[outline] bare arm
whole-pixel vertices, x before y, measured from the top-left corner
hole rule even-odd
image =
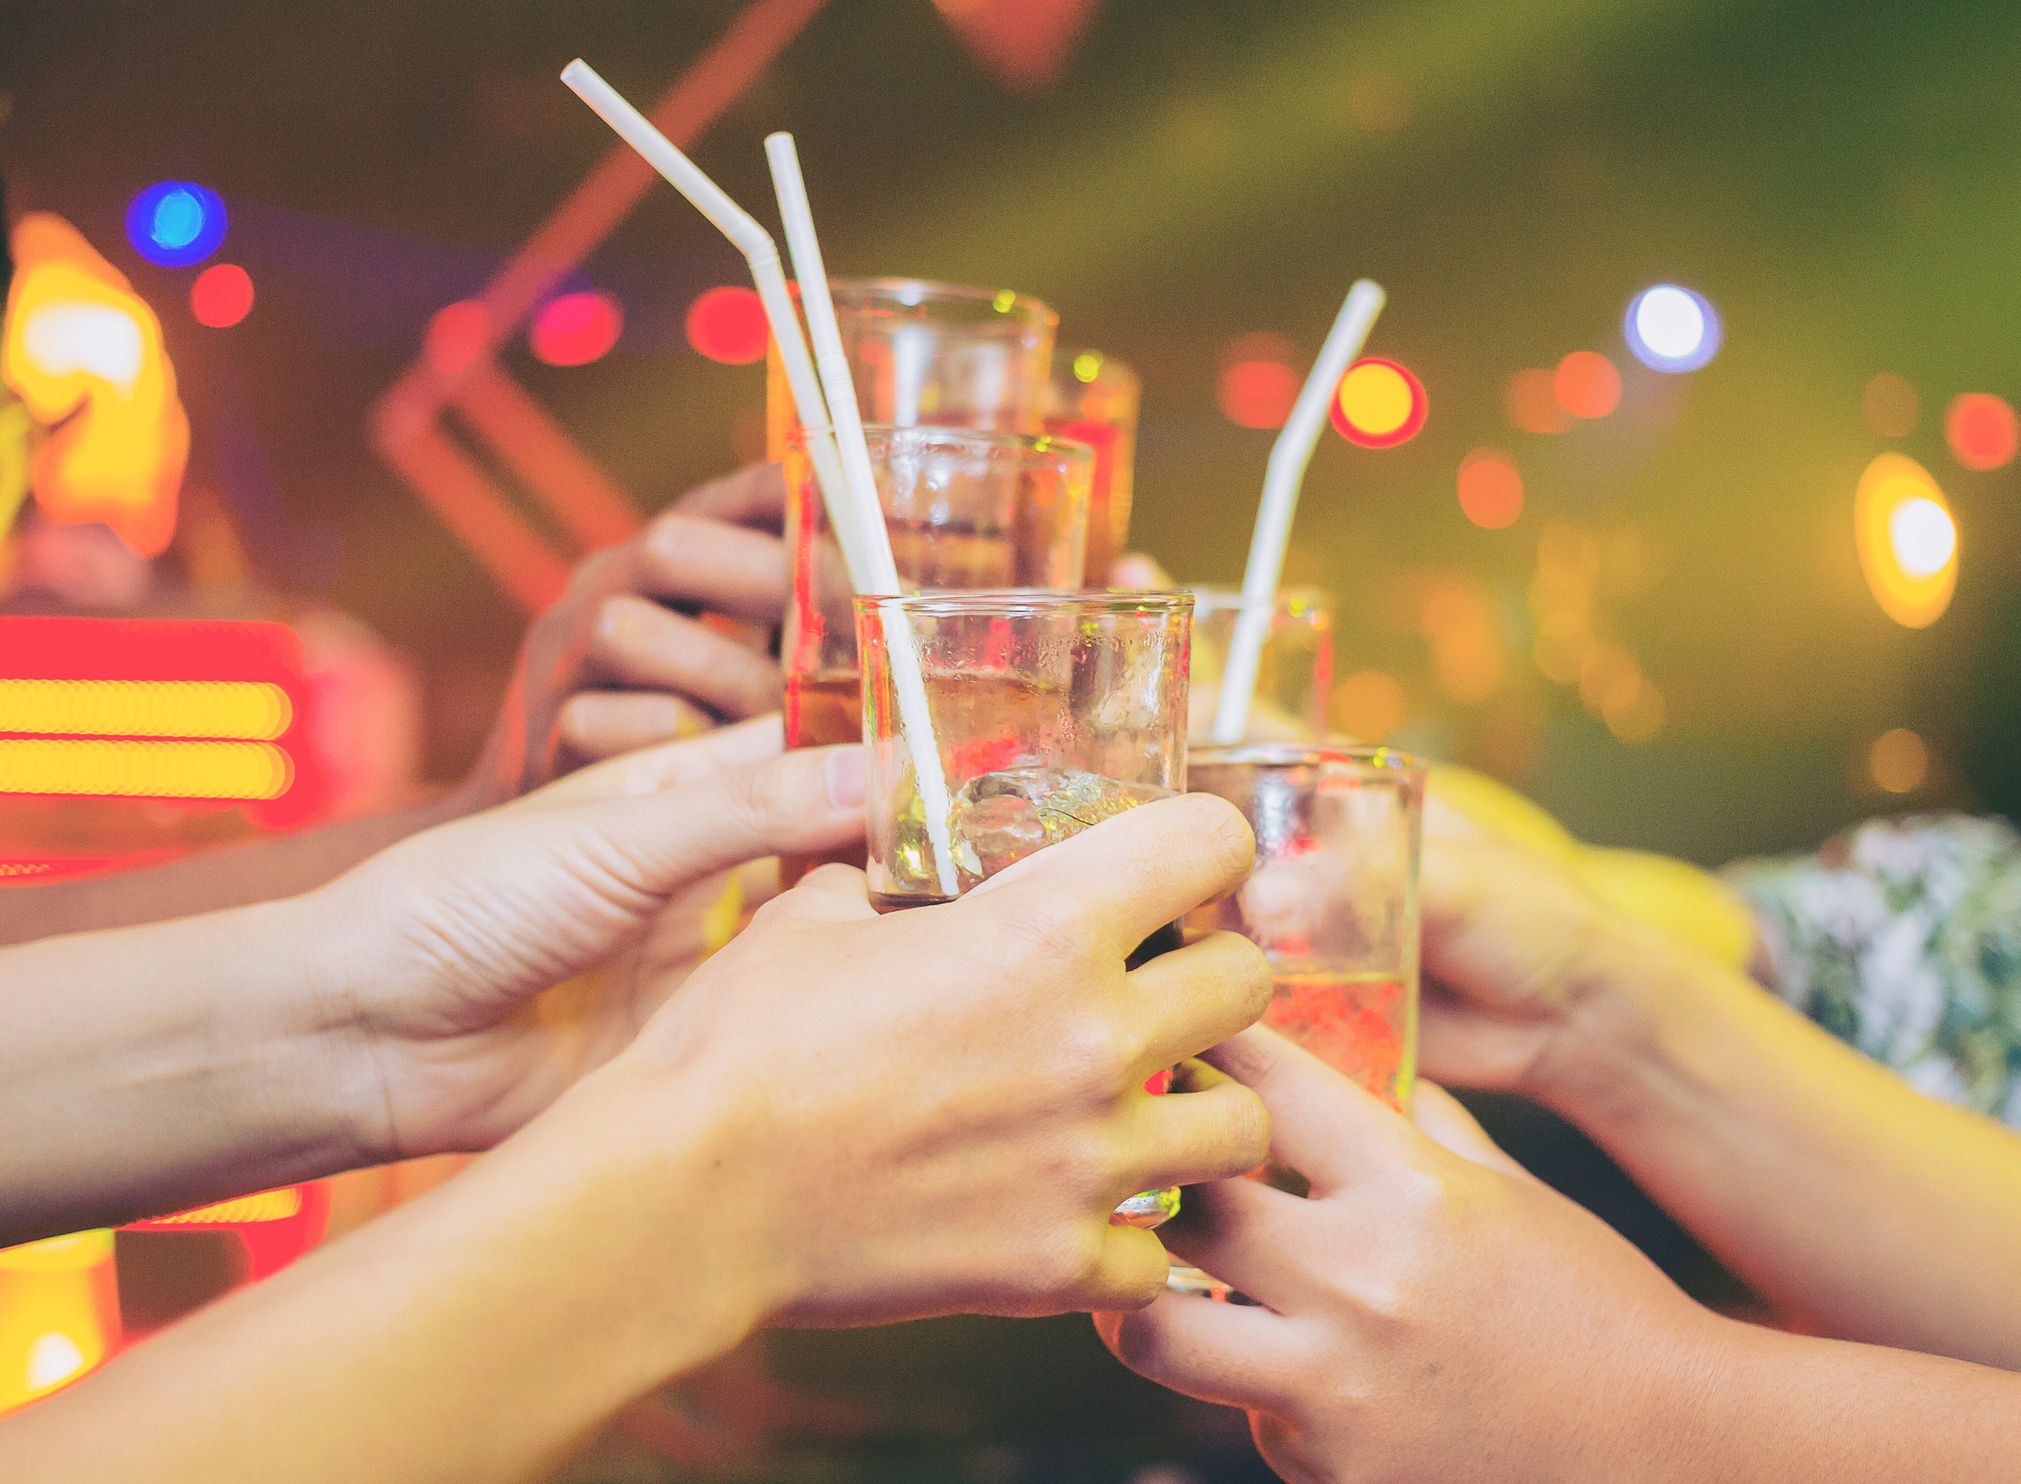
[[[1489,842],[1427,842],[1425,967],[1442,987],[1427,994],[1424,1045],[1426,1071],[1447,1081],[1521,1091],[1558,1110],[1606,1148],[1650,1194],[1764,1297],[1836,1335],[2021,1369],[2021,1137],[1997,1123],[1925,1097],[1728,969],[1600,906],[1546,863]]]

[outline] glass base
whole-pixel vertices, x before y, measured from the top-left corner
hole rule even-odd
[[[1110,1223],[1142,1229],[1153,1229],[1162,1225],[1178,1214],[1181,1204],[1181,1192],[1176,1186],[1137,1194],[1120,1203],[1111,1214]]]
[[[1217,1302],[1228,1302],[1231,1292],[1231,1286],[1213,1277],[1200,1269],[1174,1262],[1169,1269],[1166,1284],[1168,1291],[1199,1295]]]

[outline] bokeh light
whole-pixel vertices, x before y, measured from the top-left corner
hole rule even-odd
[[[1099,377],[1105,358],[1097,351],[1083,351],[1076,355],[1071,363],[1072,372],[1076,379],[1085,384],[1092,383]]]
[[[1855,496],[1855,538],[1861,567],[1877,603],[1889,617],[1909,628],[1925,628],[1944,613],[1955,589],[1958,559],[1956,526],[1941,491],[1926,470],[1912,460],[1896,453],[1884,453],[1873,460],[1861,477]]]
[[[200,324],[214,328],[226,328],[240,323],[249,313],[254,301],[254,287],[246,270],[236,264],[215,264],[198,275],[191,285],[191,307],[193,316]]]
[[[739,286],[719,286],[703,292],[689,307],[684,325],[690,345],[705,358],[725,364],[747,365],[765,358],[769,331],[761,299],[754,290]]]
[[[453,375],[468,369],[489,347],[491,330],[489,311],[480,300],[464,300],[447,305],[432,316],[424,338],[423,354],[427,364],[437,375]]]
[[[1343,377],[1330,407],[1330,418],[1337,431],[1355,445],[1373,449],[1390,448],[1406,442],[1422,429],[1429,411],[1425,389],[1414,374],[1397,362],[1381,358],[1365,358],[1351,366]]]
[[[1861,403],[1863,419],[1875,433],[1892,438],[1906,437],[1914,431],[1920,419],[1920,398],[1913,385],[1900,375],[1884,372],[1872,377],[1863,388]]]
[[[193,265],[216,252],[226,237],[229,217],[222,199],[214,191],[192,182],[166,180],[141,191],[130,203],[126,217],[126,230],[130,243],[141,257],[160,266],[173,268]]]
[[[1394,677],[1380,670],[1365,670],[1344,678],[1333,690],[1329,705],[1329,716],[1333,725],[1344,734],[1358,741],[1371,743],[1383,741],[1403,723],[1406,713],[1406,697],[1402,686]]]
[[[1280,428],[1287,418],[1300,388],[1300,379],[1291,366],[1277,360],[1235,360],[1223,368],[1217,388],[1217,398],[1223,415],[1238,426],[1256,429]]]
[[[598,360],[612,348],[622,331],[622,314],[618,303],[607,295],[590,290],[557,296],[538,309],[529,333],[529,346],[535,358],[548,365],[562,367],[584,365]]]
[[[1929,768],[1929,755],[1926,743],[1915,731],[1893,727],[1874,741],[1868,753],[1868,767],[1874,783],[1885,792],[1898,795],[1912,793],[1926,780]]]
[[[1623,333],[1631,351],[1642,364],[1655,371],[1674,374],[1698,370],[1711,361],[1720,347],[1721,329],[1717,313],[1706,299],[1690,290],[1671,284],[1659,284],[1645,291],[1629,304]]]
[[[2012,406],[2001,397],[1988,393],[1969,393],[1954,397],[1948,407],[1945,422],[1946,440],[1957,462],[1967,470],[1984,471],[2000,468],[2013,460],[2021,443],[2021,422]]]
[[[1559,404],[1571,415],[1584,419],[1596,419],[1607,416],[1617,407],[1622,392],[1619,373],[1611,361],[1597,352],[1579,351],[1569,354],[1561,361],[1554,375],[1554,390]]]
[[[1552,371],[1540,368],[1530,368],[1513,373],[1506,385],[1504,397],[1505,413],[1511,425],[1521,431],[1536,434],[1561,434],[1568,425],[1566,412],[1559,402]]]
[[[1521,476],[1512,458],[1501,450],[1489,446],[1472,449],[1463,459],[1456,478],[1459,503],[1468,520],[1482,529],[1499,530],[1513,524],[1522,514],[1524,494]]]

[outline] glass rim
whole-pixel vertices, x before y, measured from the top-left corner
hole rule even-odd
[[[1040,327],[1057,330],[1059,315],[1050,305],[1032,295],[1013,290],[991,289],[907,276],[831,276],[829,280],[830,298],[855,300],[885,298],[904,308],[916,308],[928,302],[969,304],[993,310],[1007,321],[1015,314]],[[1008,294],[1009,302],[999,309],[995,306]],[[790,285],[797,297],[798,284]]]
[[[852,600],[857,614],[895,609],[908,615],[1005,617],[1070,613],[1171,615],[1191,613],[1193,594],[1182,591],[1117,591],[1034,588],[1003,588],[999,589],[937,589],[898,595],[856,594]]]
[[[861,427],[867,441],[904,435],[919,441],[931,439],[978,444],[990,448],[1013,448],[1028,454],[1037,455],[1058,452],[1092,462],[1098,457],[1093,446],[1083,441],[1050,433],[1029,434],[1000,429],[982,429],[927,423],[897,425],[865,422]],[[787,433],[787,446],[804,452],[809,433],[805,426],[796,426]]]
[[[1427,777],[1429,765],[1423,759],[1398,749],[1381,745],[1256,741],[1227,744],[1201,743],[1189,745],[1189,768],[1208,766],[1241,766],[1272,770],[1306,766],[1345,764],[1395,775],[1421,783]]]

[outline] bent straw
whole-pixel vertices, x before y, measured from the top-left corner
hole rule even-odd
[[[780,132],[767,136],[765,145],[785,232],[834,429],[849,499],[859,520],[867,574],[878,593],[902,594],[867,447],[851,373],[841,338],[792,134]],[[941,891],[951,897],[957,894],[950,826],[952,803],[933,726],[919,655],[906,614],[891,604],[877,607],[885,632],[901,727],[913,767]]]
[[[1268,635],[1301,484],[1328,413],[1328,404],[1346,371],[1359,355],[1386,297],[1382,287],[1365,278],[1353,284],[1270,455],[1242,589],[1241,607],[1229,648],[1212,731],[1213,741],[1224,746],[1242,741],[1247,729],[1261,652]]]
[[[580,57],[564,68],[560,78],[645,160],[711,221],[745,256],[771,328],[806,440],[809,457],[854,590],[860,594],[889,590],[873,583],[864,565],[860,527],[848,502],[844,477],[827,411],[785,279],[776,243],[765,230]]]

